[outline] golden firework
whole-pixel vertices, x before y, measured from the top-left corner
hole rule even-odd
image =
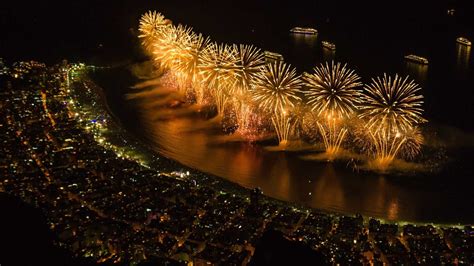
[[[356,106],[359,99],[360,92],[358,88],[363,84],[359,82],[360,78],[353,70],[347,68],[346,64],[336,63],[332,62],[330,65],[327,63],[313,69],[314,72],[303,76],[305,90],[304,93],[307,99],[307,103],[311,106],[311,110],[317,112],[318,115],[324,114],[334,116],[341,118],[349,118],[356,110]]]
[[[232,89],[233,98],[232,101],[237,124],[237,130],[241,135],[251,131],[251,119],[253,110],[253,104],[250,91],[253,83],[265,62],[264,55],[261,50],[251,45],[240,45],[237,47],[234,46],[237,53],[238,60],[235,66],[235,83]]]
[[[237,56],[237,52],[234,46],[225,45],[225,44],[210,43],[203,51],[200,55],[200,59],[198,67],[202,85],[209,90],[217,106],[218,115],[223,115],[225,106],[230,96],[229,91],[235,83],[235,66],[238,61]]]
[[[409,80],[408,76],[404,78],[397,75],[393,78],[385,74],[382,78],[378,77],[369,84],[365,86],[363,94],[361,98],[362,104],[360,106],[361,111],[360,118],[367,120],[367,126],[371,128],[383,126],[387,126],[396,130],[408,129],[416,124],[426,122],[426,120],[421,116],[423,111],[422,107],[423,101],[423,96],[417,93],[422,89],[413,80]]]
[[[423,96],[417,93],[422,89],[413,81],[408,81],[408,77],[402,78],[397,75],[394,78],[388,77],[385,73],[383,78],[372,79],[372,83],[365,86],[364,92],[362,97],[361,112],[359,116],[364,122],[359,138],[363,139],[367,150],[374,156],[375,160],[376,166],[382,169],[388,167],[393,160],[400,153],[407,157],[413,157],[419,152],[423,139],[417,125],[426,121],[422,116],[422,102]]]
[[[201,34],[191,34],[185,43],[182,47],[179,59],[175,61],[175,63],[172,67],[175,71],[182,74],[186,78],[186,82],[190,83],[194,91],[196,101],[199,105],[203,102],[204,96],[204,88],[202,85],[198,67],[200,66],[201,55],[206,48],[210,44],[210,39],[207,37],[205,37]]]
[[[331,159],[337,153],[349,132],[349,126],[354,126],[360,122],[362,126],[356,127],[357,138],[367,152],[374,155],[376,164],[383,168],[389,165],[394,158],[399,155],[409,158],[415,156],[420,150],[423,139],[418,125],[426,121],[422,116],[423,96],[419,94],[420,88],[414,81],[397,76],[391,77],[386,75],[376,78],[361,91],[360,77],[344,64],[334,62],[322,64],[314,68],[312,73],[305,73],[301,79],[294,68],[282,61],[265,64],[264,54],[257,48],[251,45],[229,45],[212,42],[201,34],[194,33],[192,28],[182,25],[174,26],[157,11],[144,14],[140,21],[140,38],[145,49],[151,53],[155,63],[161,67],[168,83],[183,92],[192,89],[194,97],[197,103],[201,104],[208,99],[216,106],[219,117],[229,114],[235,116],[225,120],[238,125],[231,125],[243,135],[253,139],[260,135],[259,130],[271,128],[270,120],[280,143],[285,144],[292,135],[296,135],[300,130],[313,136],[320,136]],[[229,112],[224,112],[228,106],[234,108]],[[301,96],[305,96],[306,101],[302,101]]]
[[[234,48],[237,52],[237,61],[235,67],[236,88],[243,91],[247,91],[251,88],[251,84],[255,79],[261,68],[265,63],[265,59],[264,55],[260,49],[255,47],[251,45],[239,45],[238,47],[234,45]]]
[[[359,88],[362,84],[359,82],[360,78],[354,71],[339,63],[332,62],[330,65],[327,63],[314,68],[313,73],[304,75],[303,77],[305,90],[302,92],[306,95],[307,103],[316,116],[312,117],[317,119],[316,124],[322,137],[327,153],[331,160],[336,155],[345,137],[348,130],[345,124],[347,119],[353,116],[355,112],[360,93]]]
[[[299,95],[301,86],[301,81],[294,68],[289,65],[282,62],[276,62],[264,66],[261,71],[257,76],[253,85],[253,99],[258,105],[262,109],[271,114],[273,124],[280,143],[283,144],[288,140],[289,134],[294,124],[294,120],[290,117],[289,113],[294,104],[302,100]]]
[[[146,50],[150,52],[152,48],[152,46],[154,39],[162,29],[166,27],[170,24],[169,20],[166,20],[164,16],[160,13],[155,11],[150,11],[141,16],[140,22],[139,29],[140,34],[139,36],[142,40],[142,44]]]
[[[195,34],[190,27],[179,25],[177,26],[171,26],[167,28],[162,31],[160,37],[155,37],[154,44],[153,55],[154,53],[154,59],[159,62],[162,66],[172,70],[182,59],[184,53],[189,49],[190,43]]]

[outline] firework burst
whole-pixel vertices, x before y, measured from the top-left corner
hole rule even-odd
[[[185,82],[190,84],[194,90],[195,99],[198,104],[202,104],[204,99],[204,88],[201,83],[200,79],[198,66],[200,65],[201,55],[210,42],[209,38],[205,37],[201,34],[192,34],[187,40],[185,46],[180,46],[183,48],[180,55],[179,60],[176,61],[173,67],[175,71],[182,74],[186,78]]]
[[[226,83],[231,84],[234,80],[234,75],[235,65],[238,63],[237,54],[235,47],[223,44],[210,43],[204,50],[201,54],[201,59],[199,67],[199,72],[202,78],[204,84],[211,89],[218,87],[220,83]]]
[[[257,137],[263,133],[265,119],[261,112],[259,112],[258,108],[253,100],[252,95],[249,91],[238,91],[232,94],[232,102],[233,112],[236,129],[235,133],[249,140],[253,141],[257,139]]]
[[[418,127],[412,127],[402,131],[394,131],[387,127],[383,127],[377,130],[373,128],[362,127],[359,131],[360,131],[362,138],[358,137],[358,142],[362,144],[363,149],[368,153],[373,155],[374,159],[370,164],[377,169],[384,170],[388,168],[393,160],[399,155],[410,160],[419,153],[423,142],[423,137]]]
[[[236,82],[235,87],[239,90],[246,92],[251,89],[251,84],[255,79],[261,68],[265,63],[265,59],[264,55],[260,49],[255,47],[251,45],[241,45],[239,46],[234,46],[235,51],[237,51],[237,61],[235,67],[235,76]]]
[[[139,29],[140,34],[139,36],[142,40],[142,44],[148,52],[152,52],[152,46],[154,39],[159,33],[162,29],[166,27],[171,24],[168,19],[167,21],[163,15],[155,11],[150,11],[141,16],[140,22]]]
[[[233,104],[237,125],[237,131],[241,134],[255,131],[250,128],[254,123],[250,123],[255,119],[251,119],[253,110],[253,104],[250,92],[251,86],[260,70],[265,63],[265,59],[261,50],[251,45],[241,45],[235,48],[238,60],[235,66],[235,84],[232,88],[233,98]]]
[[[378,77],[369,84],[365,86],[361,101],[364,103],[360,107],[361,111],[360,118],[367,120],[367,126],[371,128],[383,126],[387,126],[396,130],[410,129],[415,124],[426,122],[426,120],[421,116],[423,111],[422,107],[423,101],[423,96],[417,93],[422,89],[413,80],[409,80],[408,77],[403,78],[397,75],[393,78],[385,74],[382,78]]]
[[[342,118],[348,118],[355,112],[357,103],[360,93],[358,89],[362,84],[359,82],[360,78],[354,71],[347,68],[345,64],[343,65],[332,62],[330,65],[327,63],[314,68],[314,72],[303,76],[305,89],[304,93],[307,98],[307,102],[311,107],[311,111],[316,111],[318,115],[325,114]]]
[[[281,61],[265,64],[265,57],[261,50],[251,45],[229,45],[212,42],[201,34],[194,33],[192,28],[181,25],[175,26],[161,14],[156,12],[147,12],[141,17],[139,29],[143,47],[153,56],[154,62],[164,74],[162,78],[172,87],[199,103],[216,105],[218,116],[223,124],[231,120],[232,126],[228,127],[245,137],[255,140],[264,131],[273,129],[277,136],[280,146],[286,144],[289,138],[297,135],[322,140],[330,159],[337,154],[349,133],[349,128],[355,129],[356,143],[362,144],[364,150],[373,156],[378,167],[385,168],[398,156],[412,158],[419,153],[423,139],[418,125],[426,121],[422,116],[423,96],[419,94],[420,87],[411,80],[397,76],[392,77],[385,75],[375,78],[362,90],[359,76],[345,65],[333,62],[322,64],[314,68],[312,73],[305,73],[301,79],[295,69]]]
[[[402,156],[413,157],[418,153],[423,140],[417,125],[427,121],[421,116],[423,109],[421,108],[423,96],[416,93],[422,89],[413,81],[408,81],[408,77],[402,78],[396,75],[393,79],[384,74],[383,78],[372,79],[372,83],[365,86],[364,92],[362,98],[363,105],[360,106],[361,112],[358,116],[364,121],[364,125],[362,134],[367,141],[366,142],[370,148],[365,148],[374,156],[377,167],[384,169],[389,166],[392,161],[400,152]]]
[[[330,159],[336,155],[348,131],[345,125],[347,119],[353,116],[355,112],[360,93],[358,88],[362,85],[359,81],[360,77],[352,70],[348,69],[345,64],[343,65],[332,62],[330,65],[327,63],[314,68],[314,72],[303,76],[305,90],[304,93],[307,99],[307,103],[315,114],[316,123]]]
[[[195,34],[193,33],[192,28],[181,25],[176,26],[171,26],[163,30],[161,36],[155,38],[154,47],[153,52],[155,60],[160,62],[161,65],[169,69],[173,69],[180,61],[185,53],[188,49],[191,41]]]
[[[211,95],[212,95],[217,106],[218,115],[223,115],[225,107],[229,97],[229,91],[235,83],[235,66],[238,61],[237,56],[237,52],[234,46],[224,45],[225,44],[210,43],[203,51],[200,55],[200,64],[198,65],[199,73],[203,86],[209,90]]]
[[[153,53],[156,64],[167,70],[172,70],[176,78],[176,82],[178,86],[178,91],[185,94],[186,90],[190,85],[190,81],[188,77],[188,74],[177,70],[176,67],[186,60],[189,53],[189,48],[195,35],[191,28],[183,25],[175,26],[171,26],[163,30],[160,37],[155,37],[154,48]]]
[[[289,114],[292,107],[301,100],[299,95],[301,86],[301,82],[296,72],[296,70],[289,65],[282,62],[277,62],[264,66],[258,75],[253,86],[253,100],[257,103],[259,107],[271,114],[273,124],[280,143],[283,144],[287,142],[291,130],[294,125],[294,121]]]

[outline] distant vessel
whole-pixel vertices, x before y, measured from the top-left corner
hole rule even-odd
[[[319,32],[317,30],[313,28],[303,27],[295,27],[291,29],[290,32],[296,34],[302,34],[315,35]]]
[[[421,64],[427,64],[429,63],[428,59],[415,55],[411,54],[404,57],[407,60],[415,62]]]
[[[264,55],[266,60],[269,61],[283,61],[284,59],[284,58],[281,54],[273,52],[268,51],[264,51]]]
[[[331,50],[336,50],[336,48],[335,44],[332,43],[327,41],[322,41],[322,45],[323,47],[328,49]]]
[[[460,37],[456,39],[456,42],[463,45],[470,46],[471,46],[472,43],[468,39],[463,37]]]

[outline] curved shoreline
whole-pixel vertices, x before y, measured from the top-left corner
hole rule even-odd
[[[147,157],[156,157],[160,160],[164,159],[189,172],[200,177],[201,178],[194,181],[213,188],[219,190],[223,189],[227,191],[245,198],[249,197],[251,189],[239,184],[218,176],[189,167],[182,163],[166,156],[157,151],[151,149],[145,145],[146,141],[132,133],[128,130],[124,128],[120,120],[112,111],[109,105],[105,91],[94,79],[88,76],[94,83],[98,89],[97,91],[100,96],[100,100],[107,114],[113,119],[115,130],[119,130],[123,135],[122,136],[126,141],[135,143],[133,149],[145,152]],[[299,209],[301,211],[306,211],[313,210],[327,215],[336,216],[354,216],[359,214],[357,213],[347,212],[310,207],[300,203],[280,199],[266,195],[263,195],[265,199],[281,206],[291,207]],[[423,225],[431,225],[439,227],[461,227],[465,224],[449,222],[451,223],[408,220],[387,220],[383,217],[365,215],[361,215],[366,219],[374,218],[383,222],[386,223],[402,225],[406,224]],[[151,168],[156,168],[156,166],[151,166]]]

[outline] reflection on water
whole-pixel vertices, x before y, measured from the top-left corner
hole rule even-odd
[[[406,68],[410,76],[411,76],[418,82],[423,85],[426,82],[428,70],[428,65],[426,64],[421,64],[409,61],[407,61],[406,64]]]
[[[289,49],[287,52],[287,56],[285,61],[291,64],[298,63],[302,69],[309,70],[313,68],[319,60],[318,59],[319,55],[318,54],[319,46],[317,41],[318,39],[318,35],[300,34],[289,34],[289,42],[290,44]],[[293,61],[296,57],[298,60],[297,62]]]
[[[334,60],[335,56],[335,50],[332,50],[325,48],[322,49],[323,61],[330,61]]]
[[[291,38],[295,44],[296,45],[305,45],[311,48],[314,48],[317,42],[317,34],[313,35],[307,34],[290,34]]]
[[[293,152],[271,151],[260,144],[252,144],[233,140],[223,135],[220,125],[212,120],[207,120],[196,108],[188,106],[170,107],[174,94],[157,85],[145,92],[133,91],[127,97],[131,108],[139,110],[140,129],[135,132],[158,152],[193,168],[222,177],[248,188],[260,187],[265,194],[280,199],[295,202],[321,209],[347,213],[359,213],[394,220],[419,220],[458,219],[443,214],[444,209],[439,208],[433,201],[445,201],[450,204],[454,204],[456,191],[432,189],[428,190],[407,186],[388,177],[364,173],[355,173],[343,163],[336,164],[315,160],[302,159],[311,155],[311,151],[297,151]]]
[[[313,197],[313,201],[320,202],[325,205],[330,207],[329,209],[337,210],[339,206],[346,206],[345,201],[344,194],[341,187],[340,181],[332,164],[326,164],[322,170],[321,174],[319,179],[316,179],[314,186],[314,192],[312,193]]]
[[[388,214],[388,219],[393,221],[398,219],[398,203],[396,201],[392,201],[394,202],[391,202],[389,207]]]
[[[459,70],[467,70],[469,66],[469,62],[471,50],[471,46],[467,46],[462,44],[456,43],[456,64]]]

